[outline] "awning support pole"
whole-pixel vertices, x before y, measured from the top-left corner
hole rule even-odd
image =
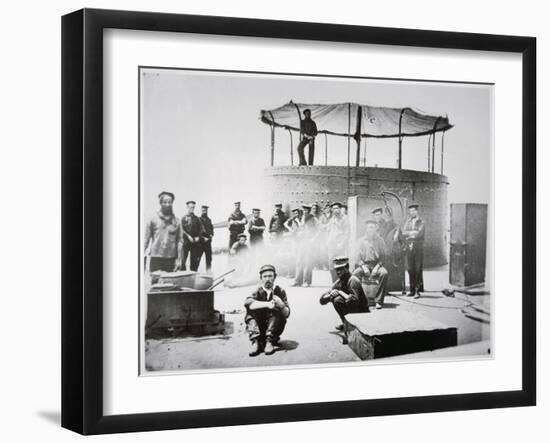
[[[441,117],[437,117],[435,121],[433,129],[432,146],[432,161],[431,172],[434,173],[435,171],[435,151],[436,131],[438,122],[441,120]]]
[[[398,169],[402,169],[402,134],[401,136],[402,130],[402,120],[404,112],[407,108],[403,108],[400,113],[399,122],[399,131],[398,140],[399,144],[398,153]]]
[[[441,167],[440,171],[441,175],[443,175],[444,157],[444,141],[445,131],[442,132],[441,147]]]
[[[328,138],[327,133],[324,134],[325,138],[325,166],[329,165],[328,164]]]
[[[348,103],[348,128],[347,135],[348,133],[347,156],[347,195],[349,198],[350,192],[350,146],[351,118],[351,103]]]
[[[362,111],[362,107],[358,105],[357,114],[357,119],[356,126],[355,139],[357,144],[356,151],[356,167],[360,167],[360,162],[361,140],[361,131]]]
[[[275,140],[275,126],[273,125],[271,125],[271,165],[273,168],[274,164]]]
[[[292,132],[289,128],[288,130],[290,138],[290,154],[291,166],[293,166],[293,145]]]
[[[363,166],[366,167],[367,161],[367,156],[366,158],[367,152],[367,137],[365,137],[364,140],[364,151]]]
[[[431,158],[431,154],[430,156],[431,150],[431,144],[432,134],[430,134],[428,139],[427,152],[427,156],[428,162],[427,167],[427,171],[430,172]]]
[[[272,123],[271,128],[271,164],[272,168],[274,166],[274,162],[275,138],[275,120],[273,115],[271,111],[269,111],[269,114],[271,118]]]

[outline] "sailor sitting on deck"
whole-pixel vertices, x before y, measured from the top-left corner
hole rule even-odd
[[[274,283],[277,275],[274,265],[265,265],[260,268],[259,274],[263,285],[259,288],[247,298],[244,304],[246,311],[245,323],[251,342],[250,356],[256,356],[264,349],[265,354],[269,355],[275,352],[274,346],[277,344],[286,324],[287,319],[290,315],[290,311],[285,291]]]
[[[349,268],[349,259],[346,257],[336,257],[333,261],[333,267],[338,278],[333,285],[331,290],[321,296],[320,303],[324,305],[332,303],[341,320],[342,323],[335,328],[340,331],[344,332],[344,337],[343,344],[347,344],[347,334],[345,328],[345,315],[350,313],[369,312],[368,302],[360,281],[357,277],[351,274]]]
[[[361,280],[365,280],[367,283],[372,282],[378,286],[375,297],[376,309],[381,309],[383,306],[386,287],[386,281],[388,276],[388,272],[384,266],[384,262],[386,255],[386,246],[384,241],[381,236],[377,233],[378,223],[374,220],[366,220],[366,235],[360,239],[357,247],[356,268],[352,274]]]

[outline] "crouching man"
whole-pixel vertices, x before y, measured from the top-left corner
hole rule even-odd
[[[255,356],[264,350],[265,354],[269,355],[275,352],[274,346],[276,346],[283,331],[290,313],[286,294],[284,290],[278,286],[274,284],[277,274],[274,266],[270,265],[265,265],[261,267],[259,272],[262,286],[249,296],[245,302],[246,313],[245,322],[251,343],[250,356]]]
[[[369,312],[368,302],[359,278],[351,274],[349,268],[349,259],[346,257],[338,257],[333,260],[333,266],[337,279],[333,285],[331,290],[321,296],[320,301],[321,305],[332,303],[334,308],[341,320],[341,324],[336,327],[337,330],[344,332],[344,337],[343,344],[347,344],[347,333],[345,327],[345,315],[350,313]]]

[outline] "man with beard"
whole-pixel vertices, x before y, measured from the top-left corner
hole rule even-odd
[[[262,285],[247,298],[244,304],[246,311],[245,321],[247,330],[251,343],[250,356],[255,356],[262,352],[262,348],[267,356],[275,353],[275,348],[283,331],[290,313],[287,297],[285,291],[274,283],[277,276],[275,267],[271,265],[265,265],[261,267],[259,272]]]
[[[183,254],[182,269],[186,270],[187,257],[189,256],[189,266],[191,271],[197,271],[199,266],[202,253],[202,248],[200,243],[200,239],[203,233],[203,228],[200,219],[194,213],[196,202],[194,201],[187,201],[187,214],[182,218],[181,223],[183,234]]]
[[[384,218],[383,214],[384,210],[381,206],[372,211],[373,216],[373,220],[378,224],[378,232],[384,241],[388,242],[388,234],[396,228],[396,224],[393,219],[387,208],[386,212],[389,218],[388,219]]]
[[[358,277],[360,281],[364,280],[377,282],[377,290],[375,298],[376,309],[381,309],[383,306],[386,288],[386,284],[388,272],[384,266],[384,262],[386,257],[386,246],[383,239],[377,232],[378,224],[373,220],[366,220],[366,235],[360,239],[357,248],[357,255],[355,263],[356,268],[353,272],[354,276]]]
[[[205,256],[206,272],[210,272],[212,264],[212,239],[214,235],[214,230],[212,222],[208,215],[208,205],[202,205],[201,210],[201,214],[200,219],[202,226],[202,234],[200,240],[201,250],[201,254],[199,258],[199,262],[203,253]]]
[[[240,234],[244,233],[246,224],[247,224],[247,219],[244,213],[240,210],[241,203],[238,201],[234,203],[235,208],[233,212],[229,215],[228,219],[229,227],[228,225],[229,233],[229,249],[237,242]]]
[[[321,296],[320,301],[321,305],[332,304],[342,323],[335,328],[344,333],[344,338],[343,343],[347,345],[347,335],[345,327],[345,315],[350,313],[369,312],[368,302],[360,281],[357,277],[351,274],[349,268],[349,261],[347,257],[338,257],[333,260],[333,266],[338,278],[330,290]]]
[[[182,232],[180,222],[173,212],[173,204],[175,197],[173,193],[164,191],[158,194],[160,209],[145,226],[145,233],[144,248],[149,257],[149,272],[160,271],[172,272],[180,267],[182,259],[181,255],[182,251]]]

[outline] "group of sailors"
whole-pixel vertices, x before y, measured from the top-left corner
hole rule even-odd
[[[355,243],[354,269],[350,269],[350,261],[347,255],[349,240],[349,227],[346,207],[337,201],[321,209],[318,204],[304,204],[287,215],[282,209],[282,203],[277,203],[268,226],[257,208],[252,209],[252,217],[248,218],[241,210],[241,202],[234,202],[235,207],[228,218],[229,242],[229,256],[253,266],[250,251],[264,250],[264,235],[267,230],[270,236],[269,248],[262,258],[269,257],[274,263],[260,267],[261,286],[245,300],[246,313],[245,320],[252,345],[249,355],[253,356],[263,352],[271,355],[275,350],[290,313],[289,303],[284,290],[274,284],[278,270],[294,277],[292,286],[311,285],[313,268],[330,269],[333,285],[320,299],[321,305],[332,304],[341,321],[337,328],[344,333],[344,344],[347,340],[344,325],[345,314],[356,312],[369,312],[369,304],[364,289],[365,285],[376,284],[375,305],[378,310],[383,306],[389,272],[402,272],[402,290],[405,288],[403,268],[407,269],[409,276],[409,296],[418,298],[423,290],[423,249],[425,226],[418,213],[418,204],[408,205],[409,215],[402,227],[396,224],[388,208],[374,208],[371,219],[365,220],[365,235]],[[214,226],[208,215],[208,205],[202,205],[200,216],[195,215],[196,201],[186,201],[186,214],[180,219],[173,213],[174,193],[163,191],[158,195],[160,210],[146,223],[144,248],[149,259],[149,272],[187,270],[197,271],[203,254],[205,256],[207,272],[212,268],[212,239],[214,235]],[[396,265],[400,260],[403,266]]]
[[[241,202],[237,201],[227,220],[229,235],[228,251],[234,265],[240,268],[256,269],[259,261],[274,263],[281,275],[294,279],[291,286],[311,286],[313,269],[330,270],[332,283],[339,279],[333,264],[335,258],[348,255],[350,233],[346,206],[339,202],[333,202],[321,208],[317,203],[294,207],[288,215],[284,212],[282,203],[276,203],[268,225],[261,216],[261,210],[254,207],[250,218],[241,209]],[[422,269],[423,263],[424,223],[418,215],[418,204],[414,203],[408,206],[409,215],[403,226],[398,226],[388,208],[374,208],[371,218],[365,221],[365,235],[357,240],[354,246],[354,268],[351,272],[364,283],[377,285],[375,300],[377,309],[383,307],[387,279],[390,272],[401,272],[403,291],[405,287],[404,268],[409,272],[409,296],[419,297],[423,287]],[[145,250],[149,255],[149,271],[198,270],[203,254],[207,273],[212,269],[212,241],[214,234],[214,226],[208,215],[208,205],[202,205],[200,216],[195,215],[196,201],[186,201],[186,214],[180,219],[173,213],[174,193],[163,191],[158,195],[160,209],[145,226]],[[270,240],[266,246],[263,237],[268,235]]]
[[[214,235],[214,228],[211,220],[208,215],[208,205],[202,205],[200,217],[195,214],[196,202],[191,200],[186,202],[186,214],[180,219],[173,213],[173,204],[176,196],[170,192],[164,191],[158,194],[160,209],[146,224],[144,244],[145,252],[149,259],[149,272],[162,271],[171,272],[179,270],[187,270],[187,265],[191,271],[197,271],[203,255],[205,256],[205,264],[207,272],[211,271],[212,261],[212,239]]]

